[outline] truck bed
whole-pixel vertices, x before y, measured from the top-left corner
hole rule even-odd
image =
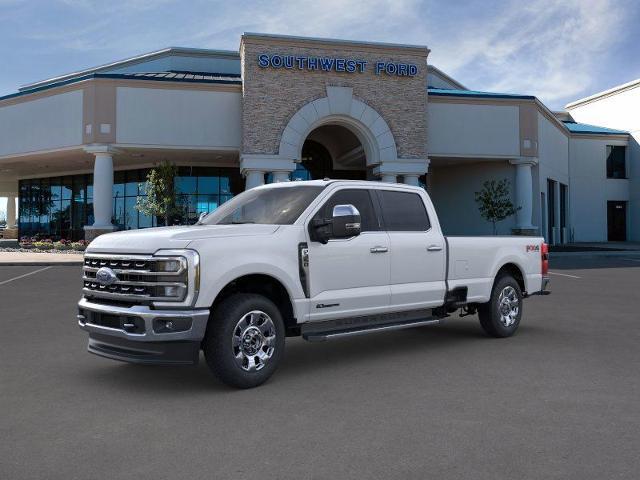
[[[540,290],[542,282],[541,263],[541,254],[540,249],[544,239],[540,237],[506,236],[480,237],[453,236],[445,238],[447,245],[447,277],[449,290],[458,287],[468,287],[467,300],[471,302],[488,302],[495,277],[500,268],[509,263],[515,265],[522,273],[526,293],[531,293]]]

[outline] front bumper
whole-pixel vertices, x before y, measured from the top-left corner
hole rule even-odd
[[[88,351],[100,356],[134,363],[155,364],[197,364],[201,342],[204,337],[209,316],[209,309],[179,310],[154,310],[146,306],[137,305],[129,307],[106,305],[92,302],[84,298],[78,303],[78,326],[89,333]]]

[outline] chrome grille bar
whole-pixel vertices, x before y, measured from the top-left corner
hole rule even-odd
[[[178,256],[157,256],[94,254],[85,254],[83,270],[83,293],[88,299],[92,297],[137,303],[146,303],[154,301],[163,302],[181,302],[186,298],[188,291],[188,266],[186,258]],[[116,277],[112,282],[106,285],[97,280],[97,273],[100,269],[105,267],[111,270]],[[177,262],[177,269],[173,271],[162,271],[160,262]],[[168,295],[165,288],[172,290]]]

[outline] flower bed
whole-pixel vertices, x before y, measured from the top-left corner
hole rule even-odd
[[[65,253],[82,253],[86,248],[88,242],[84,240],[74,241],[62,239],[55,241],[49,238],[29,237],[21,237],[19,243],[20,248],[5,248],[0,251],[13,251],[36,252]]]

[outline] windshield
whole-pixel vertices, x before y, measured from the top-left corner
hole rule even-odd
[[[212,213],[203,218],[199,223],[204,225],[225,224],[244,224],[249,223],[282,225],[293,224],[300,215],[325,187],[319,186],[296,186],[290,187],[259,189],[252,189],[242,193],[225,203]]]

